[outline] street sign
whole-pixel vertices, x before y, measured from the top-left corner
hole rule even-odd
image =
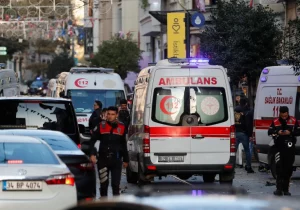
[[[0,47],[0,51],[6,51],[8,49],[5,47]]]
[[[193,14],[191,18],[191,22],[194,27],[200,27],[204,26],[205,22],[205,18],[203,14],[198,12],[197,12]]]
[[[7,55],[7,52],[5,51],[0,51],[0,55]]]

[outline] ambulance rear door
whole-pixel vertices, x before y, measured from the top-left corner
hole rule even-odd
[[[233,125],[233,109],[228,107],[232,104],[231,92],[225,70],[220,67],[205,66],[201,66],[198,68],[191,68],[190,70],[191,84],[189,89],[190,99],[190,114],[197,116],[197,123],[191,127],[191,135],[190,140],[191,146],[191,164],[211,165],[214,164],[224,164],[228,163],[232,152],[234,152],[231,147],[234,142],[230,140],[231,125]]]
[[[150,134],[150,158],[152,163],[156,165],[165,164],[191,164],[191,143],[190,126],[182,121],[184,116],[189,114],[189,81],[190,75],[189,68],[183,69],[179,66],[171,66],[169,67],[161,67],[155,70],[150,93],[152,97],[151,108],[149,120]]]

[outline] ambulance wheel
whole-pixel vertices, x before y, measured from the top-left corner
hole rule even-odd
[[[272,175],[275,180],[277,176],[276,175],[276,169],[275,156],[273,156],[272,158],[271,156],[270,170]]]
[[[142,172],[141,167],[139,162],[138,165],[138,185],[139,187],[143,187],[143,186],[151,183],[151,181],[146,180],[146,179],[143,173]]]
[[[128,167],[126,169],[126,174],[127,182],[133,184],[137,184],[138,180],[138,173],[134,172],[131,170],[129,164]]]
[[[220,184],[232,185],[233,183],[234,176],[234,172],[229,173],[219,174],[219,180]]]
[[[216,180],[215,179],[216,174],[203,174],[203,181],[206,183],[212,183]]]

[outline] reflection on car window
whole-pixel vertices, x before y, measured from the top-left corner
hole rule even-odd
[[[125,96],[124,91],[120,90],[68,90],[68,96],[71,97],[74,108],[76,113],[92,113],[93,111],[93,105],[95,100],[98,100],[102,102],[103,106],[103,108],[106,108],[110,106],[119,106],[122,99],[125,99]]]
[[[59,151],[66,150],[70,150],[75,151],[79,150],[75,143],[67,136],[63,137],[59,136],[37,136],[47,142],[51,147],[54,150],[61,150]]]
[[[157,88],[154,90],[153,103],[153,110],[152,119],[157,122],[164,124],[175,125],[183,125],[182,121],[184,115],[194,115],[195,119],[197,119],[199,125],[210,125],[220,123],[226,121],[228,118],[225,90],[224,88],[208,87],[165,87],[163,88]]]
[[[72,109],[68,102],[59,103],[55,103],[47,102],[47,103],[36,101],[30,101],[6,100],[0,100],[0,112],[1,116],[0,123],[0,129],[16,128],[39,129],[53,130],[60,131],[66,134],[71,134],[75,133],[75,120],[73,114]]]
[[[6,143],[0,143],[0,164],[5,164],[10,160],[22,160],[24,165],[25,164],[59,164],[58,160],[53,153],[45,144],[37,143],[10,143],[4,142]]]

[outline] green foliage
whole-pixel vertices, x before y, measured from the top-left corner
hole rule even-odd
[[[92,64],[102,67],[107,68],[113,68],[121,77],[124,80],[127,76],[127,72],[131,71],[136,72],[140,72],[139,60],[142,59],[141,54],[142,52],[135,41],[133,41],[131,35],[124,38],[119,35],[116,35],[111,38],[111,40],[105,41],[99,47],[98,53],[94,57],[92,60]]]
[[[293,67],[295,72],[296,77],[300,75],[300,39],[299,35],[300,31],[300,19],[297,18],[297,19],[290,21],[285,29],[285,37],[283,47],[283,58],[288,61],[289,64],[294,66]]]
[[[16,40],[8,39],[6,38],[0,37],[0,46],[6,47],[7,49],[7,54],[9,59],[11,59],[14,53],[15,53],[19,51],[23,51],[27,48],[29,47],[29,43],[26,41],[24,41],[21,43]]]
[[[141,8],[145,10],[146,10],[147,7],[151,5],[149,4],[148,0],[141,0]]]
[[[282,34],[279,25],[275,19],[277,14],[276,14],[268,8],[258,5],[254,8],[250,8],[245,1],[235,0],[231,0],[230,2],[218,1],[217,9],[212,12],[212,27],[206,27],[206,30],[200,35],[201,43],[201,52],[204,52],[204,56],[209,57],[211,64],[221,65],[228,69],[228,75],[231,77],[232,81],[238,81],[245,75],[247,75],[249,79],[254,80],[263,68],[270,65],[276,65],[276,59],[279,54],[279,48],[282,38]]]
[[[69,57],[68,53],[64,52],[60,54],[56,56],[55,56],[51,64],[50,63],[48,69],[47,74],[48,78],[55,78],[57,74],[61,73],[62,72],[68,72],[74,65],[74,60],[70,57]]]

